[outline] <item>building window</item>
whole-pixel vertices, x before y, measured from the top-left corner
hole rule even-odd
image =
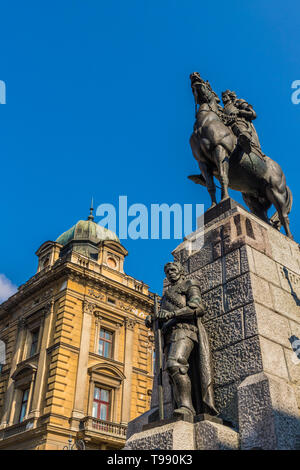
[[[22,396],[21,406],[20,411],[19,420],[20,424],[24,419],[26,414],[28,401],[29,392],[29,388],[25,390],[24,389]]]
[[[113,335],[113,333],[107,330],[101,328],[100,331],[99,335],[99,339],[98,354],[102,356],[107,358],[111,358],[112,356]]]
[[[37,329],[31,332],[31,345],[29,357],[30,357],[36,354],[38,345],[39,333],[39,329]]]
[[[110,400],[110,391],[108,390],[97,387],[95,387],[94,392],[93,408],[92,412],[92,416],[95,418],[103,420],[109,420]]]
[[[47,257],[43,259],[43,269],[49,265],[49,264],[50,259],[48,255]]]
[[[1,374],[3,366],[6,362],[6,345],[4,341],[0,340],[0,374]]]

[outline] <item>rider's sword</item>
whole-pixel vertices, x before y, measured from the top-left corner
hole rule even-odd
[[[157,346],[157,352],[158,374],[157,378],[158,384],[158,397],[159,417],[160,421],[164,419],[164,411],[163,388],[162,379],[163,369],[163,365],[162,342],[162,336],[161,327],[158,315],[158,305],[157,294],[155,294],[154,299],[154,322],[155,342]]]

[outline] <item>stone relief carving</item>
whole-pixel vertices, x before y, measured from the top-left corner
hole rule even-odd
[[[97,292],[93,289],[88,289],[88,293],[90,296],[100,300],[105,300],[105,295],[99,292]]]

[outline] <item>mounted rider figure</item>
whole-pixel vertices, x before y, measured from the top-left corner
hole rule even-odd
[[[261,150],[259,139],[252,121],[256,119],[257,116],[253,106],[243,99],[238,99],[236,93],[233,91],[227,90],[222,93],[222,99],[224,106],[223,111],[226,116],[225,124],[230,127],[237,138],[237,143],[243,151],[248,154],[252,151],[262,158],[265,156]]]
[[[227,90],[222,94],[224,108],[219,105],[220,101],[208,81],[203,80],[198,72],[194,72],[190,76],[192,91],[194,96],[196,113],[193,133],[190,138],[191,149],[200,169],[200,175],[192,175],[188,177],[196,183],[206,186],[211,198],[211,207],[217,204],[214,176],[219,180],[221,187],[221,202],[229,197],[228,188],[240,191],[245,202],[252,213],[279,230],[282,224],[288,237],[292,238],[288,218],[292,205],[292,194],[286,183],[285,176],[279,164],[264,154],[261,149],[259,140],[253,124],[256,114],[252,106],[246,101],[238,98],[234,92]],[[270,219],[267,212],[271,205],[275,205],[276,213]]]

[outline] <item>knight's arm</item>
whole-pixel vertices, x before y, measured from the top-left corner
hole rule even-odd
[[[180,309],[176,309],[174,312],[175,317],[180,317],[182,316],[186,318],[188,317],[192,318],[196,312],[200,316],[204,314],[205,308],[201,296],[200,289],[198,285],[191,285],[187,292],[187,305]]]
[[[256,119],[257,116],[256,113],[251,105],[246,102],[245,102],[240,106],[238,115],[252,121],[252,120]]]

